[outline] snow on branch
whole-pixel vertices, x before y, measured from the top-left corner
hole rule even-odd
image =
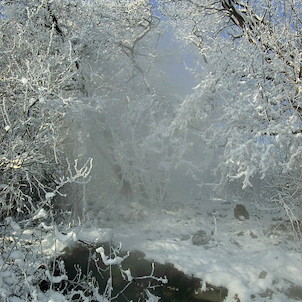
[[[60,177],[55,189],[53,191],[45,193],[45,200],[49,200],[56,196],[57,194],[61,196],[66,196],[66,194],[64,194],[60,193],[60,189],[67,184],[75,183],[76,184],[85,184],[89,182],[90,181],[90,177],[89,176],[91,172],[93,165],[93,159],[89,158],[83,165],[79,167],[78,159],[75,160],[73,165],[72,167],[68,159],[66,159],[67,163],[67,176]]]

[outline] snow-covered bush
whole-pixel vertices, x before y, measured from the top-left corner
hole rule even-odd
[[[55,188],[57,179],[64,174],[64,158],[61,151],[64,128],[64,116],[69,109],[69,104],[72,99],[66,92],[66,87],[72,83],[76,72],[76,58],[68,42],[64,42],[57,23],[53,19],[51,11],[44,5],[30,1],[25,5],[17,2],[8,6],[1,20],[1,108],[1,156],[0,160],[1,174],[1,218],[8,216],[25,217],[39,208],[39,203],[45,198],[45,194]]]
[[[41,302],[46,301],[98,301],[102,302],[113,301],[122,296],[129,286],[136,282],[146,282],[145,286],[141,289],[142,299],[146,301],[159,301],[159,298],[151,293],[152,289],[167,283],[167,279],[154,276],[154,265],[149,275],[145,276],[132,276],[130,268],[123,268],[123,262],[129,255],[120,256],[121,246],[117,247],[110,246],[109,255],[102,246],[97,247],[78,239],[75,231],[60,232],[57,226],[46,225],[43,221],[47,218],[41,216],[35,220],[40,221],[40,225],[34,229],[25,229],[22,223],[18,224],[10,216],[1,227],[0,233],[3,243],[0,247],[1,254],[0,259],[0,301],[10,302],[33,301]],[[66,269],[65,263],[59,255],[59,249],[68,243],[81,244],[91,251],[87,259],[86,270],[75,263],[75,274],[71,276],[71,272]],[[113,288],[115,279],[120,276],[124,279],[122,288],[117,291]],[[94,273],[90,267],[94,266]]]
[[[256,187],[257,182],[275,180],[269,184],[274,192],[270,198],[286,207],[288,206],[298,215],[295,209],[301,206],[301,166],[302,152],[301,137],[302,133],[301,98],[302,59],[301,54],[301,5],[299,1],[280,1],[274,4],[270,1],[217,1],[206,0],[202,1],[161,1],[161,11],[170,16],[179,38],[198,47],[200,52],[199,69],[203,71],[196,74],[199,83],[194,89],[194,93],[186,98],[179,109],[175,121],[177,126],[188,131],[198,131],[211,146],[220,149],[221,154],[218,164],[218,171],[221,176],[221,185],[225,186],[232,182],[241,182],[241,188]],[[282,190],[283,197],[275,195]]]

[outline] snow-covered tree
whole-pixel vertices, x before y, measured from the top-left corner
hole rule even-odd
[[[70,128],[70,121],[75,120],[85,109],[100,105],[85,97],[97,96],[101,99],[111,100],[117,97],[127,99],[127,83],[134,77],[141,76],[144,80],[142,71],[135,61],[136,45],[150,30],[154,22],[148,2],[143,0],[133,1],[51,1],[4,1],[2,5],[1,32],[1,130],[1,215],[9,215],[36,210],[36,202],[44,198],[46,193],[57,186],[57,179],[64,171],[63,141],[69,140],[68,135],[73,134]],[[111,137],[111,129],[106,129]],[[122,84],[123,88],[117,86]]]
[[[42,11],[43,5],[29,0],[28,5],[21,3],[12,3],[5,7],[1,21],[1,140],[1,216],[23,214],[37,209],[39,200],[43,199],[46,192],[54,186],[56,177],[60,172],[61,157],[59,132],[64,127],[63,122],[66,107],[70,99],[64,96],[65,87],[73,81],[72,77],[75,72],[75,57],[67,43],[63,43],[63,38],[55,21],[47,23],[46,19],[51,17],[47,7]]]
[[[185,99],[179,109],[175,124],[188,131],[199,131],[212,146],[223,146],[219,166],[222,177],[222,182],[241,180],[243,188],[253,187],[253,182],[260,178],[269,181],[273,193],[271,197],[274,201],[298,204],[301,198],[302,122],[302,106],[301,83],[302,74],[301,13],[302,7],[300,1],[247,1],[225,0],[216,1],[206,0],[190,0],[186,1],[160,1],[161,11],[170,17],[179,38],[198,47],[200,51],[200,61],[196,62],[203,71],[197,75],[200,82],[195,88],[194,93]]]

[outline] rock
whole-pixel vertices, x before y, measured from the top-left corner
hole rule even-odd
[[[298,286],[294,285],[288,289],[287,294],[288,297],[293,299],[300,300],[301,302],[302,298],[302,286]]]
[[[206,284],[206,290],[201,290],[195,291],[194,296],[193,295],[194,300],[193,301],[198,301],[202,302],[203,301],[212,302],[225,301],[223,300],[227,297],[228,293],[227,289],[226,289],[222,287],[216,287],[212,285],[208,284]],[[192,300],[184,300],[186,301],[190,301]]]
[[[235,208],[234,209],[234,214],[235,218],[239,219],[240,220],[245,220],[249,219],[249,214],[244,205],[240,204],[237,204]]]
[[[230,242],[239,248],[243,248],[242,247],[238,242],[233,239],[231,239]]]
[[[197,231],[194,235],[193,233],[192,241],[193,245],[199,246],[201,245],[205,245],[209,243],[210,242],[210,238],[208,237],[206,232],[202,230]]]
[[[255,239],[256,238],[258,238],[258,236],[251,231],[250,234],[251,237]]]
[[[181,241],[185,241],[189,240],[191,236],[189,235],[182,235],[180,239]]]

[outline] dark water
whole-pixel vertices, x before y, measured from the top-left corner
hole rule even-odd
[[[218,302],[223,301],[227,294],[227,289],[219,288],[207,285],[208,291],[200,293],[201,279],[188,276],[174,268],[174,266],[170,264],[163,265],[155,262],[153,277],[167,277],[169,283],[163,284],[151,278],[143,279],[138,278],[142,276],[150,276],[152,269],[152,262],[144,259],[144,254],[135,250],[123,261],[122,266],[124,270],[130,268],[133,281],[129,282],[123,279],[119,268],[115,265],[112,266],[111,274],[113,281],[113,289],[112,297],[118,293],[123,291],[114,301],[120,302],[131,301],[146,301],[146,296],[145,289],[148,289],[153,294],[160,297],[160,301],[167,302]],[[58,259],[64,261],[69,281],[72,280],[77,274],[76,266],[80,267],[83,274],[90,273],[96,280],[100,289],[100,293],[104,292],[110,274],[109,270],[105,271],[106,267],[101,260],[97,260],[97,266],[103,271],[99,272],[94,261],[89,260],[96,249],[92,247],[79,245],[73,248],[67,249],[63,255]],[[110,252],[110,245],[106,243],[101,245],[104,247],[107,256]],[[121,252],[119,256],[125,255],[127,253]],[[101,258],[99,254],[97,258]]]

